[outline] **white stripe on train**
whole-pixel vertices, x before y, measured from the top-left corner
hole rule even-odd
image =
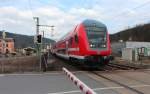
[[[68,51],[79,51],[79,48],[68,48]]]
[[[71,57],[79,59],[84,59],[86,57],[82,56],[74,55],[70,55],[57,53],[55,54],[66,59],[70,59],[68,58]]]

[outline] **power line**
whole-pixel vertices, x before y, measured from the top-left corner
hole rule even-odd
[[[146,2],[138,6],[131,9],[132,10],[136,10],[145,6],[149,4],[150,4],[150,1]],[[126,12],[129,12],[127,11],[125,11],[115,16],[111,17],[111,20],[117,20],[117,18],[121,16],[123,17],[125,17],[121,15],[125,15]],[[134,21],[132,18],[132,22],[138,20],[145,20],[150,18],[148,17],[149,15],[148,13],[147,15],[143,17],[144,16],[140,16],[143,18],[138,19],[134,19]],[[125,25],[123,24],[119,24],[119,22],[116,23],[120,25],[118,26]],[[135,24],[131,26],[138,25],[134,23]],[[140,24],[139,22],[138,24]],[[115,28],[114,30],[116,30]],[[131,21],[131,20],[130,19],[130,21]]]
[[[146,5],[150,4],[150,1],[146,2],[131,9],[130,8],[131,11],[136,10],[145,6]],[[115,16],[111,17],[112,21],[113,20],[123,15],[125,15],[125,13],[129,12],[129,10],[127,11],[128,10],[124,11]]]
[[[33,10],[31,6],[32,6],[31,1],[32,0],[28,0],[28,7],[32,17],[33,20],[34,16]],[[34,20],[35,24],[37,23],[35,22]]]
[[[150,4],[150,1],[146,2],[132,9],[133,10],[135,10],[144,6]]]
[[[33,11],[31,5],[31,0],[28,0],[28,4],[30,12],[31,12],[32,18],[35,17],[33,15]]]

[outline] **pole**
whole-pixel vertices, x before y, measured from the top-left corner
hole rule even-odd
[[[45,48],[44,37],[44,30],[43,32],[43,36],[42,40],[43,44],[43,50]]]
[[[39,33],[39,17],[33,17],[36,21],[36,35],[40,34]]]
[[[39,34],[39,18],[37,17],[33,17],[34,20],[36,20],[36,39],[37,41],[37,37]],[[37,42],[35,42],[35,43],[37,47],[36,48],[37,54],[39,57],[39,46]]]
[[[5,30],[1,31],[3,32],[2,35],[2,39],[3,51],[3,52],[4,57],[6,53],[6,40],[5,42],[6,35]]]
[[[39,70],[40,72],[42,68],[41,63],[41,47],[42,43],[39,44],[37,41],[36,44],[37,48],[36,46],[37,53],[37,57],[38,56],[40,60],[39,61]],[[36,38],[39,34],[39,17],[34,17],[32,18],[36,20]]]
[[[6,44],[6,40],[5,42],[6,35],[5,30],[0,31],[3,32],[2,35],[2,49],[3,59],[5,56],[5,50],[6,46],[5,48]],[[1,70],[2,68],[1,72],[4,73],[5,69],[4,68],[5,64],[4,66],[4,62],[1,62]]]

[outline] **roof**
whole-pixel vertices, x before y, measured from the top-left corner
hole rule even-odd
[[[14,39],[12,38],[5,38],[5,41],[8,42],[14,42]],[[3,39],[0,39],[0,43],[2,40]]]
[[[85,26],[93,26],[93,25],[97,27],[105,27],[107,26],[102,23],[98,21],[90,19],[86,19],[88,20],[84,20],[83,23]]]
[[[12,38],[6,38],[5,41],[8,42],[14,42],[14,39]]]

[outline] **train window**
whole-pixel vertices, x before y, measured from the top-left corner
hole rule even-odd
[[[75,41],[77,44],[79,40],[77,34],[75,36]]]
[[[74,30],[75,32],[77,28],[77,25]]]
[[[69,41],[70,46],[71,45],[73,41],[73,40],[72,36]]]

